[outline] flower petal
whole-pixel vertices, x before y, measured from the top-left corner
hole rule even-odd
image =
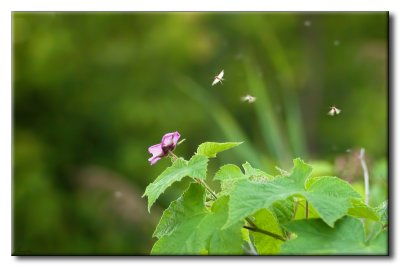
[[[173,133],[168,133],[163,136],[162,141],[161,143],[162,147],[167,147],[173,145]]]
[[[152,146],[148,148],[148,152],[152,154],[152,157],[147,160],[149,160],[151,165],[153,165],[159,160],[163,157],[164,157],[171,151],[175,148],[180,137],[180,135],[177,131],[172,133],[168,133],[163,136],[161,144],[157,144]]]
[[[161,144],[157,144],[155,145],[154,145],[148,148],[148,152],[152,154],[154,156],[152,157],[163,156],[164,154],[164,150],[163,152],[162,146]]]
[[[180,136],[179,132],[174,132],[172,133],[168,133],[163,136],[162,141],[161,143],[162,147],[168,147],[172,146],[174,149],[176,145],[180,137]]]
[[[173,136],[173,142],[174,146],[176,146],[178,141],[180,137],[180,136],[179,132],[175,132]]]
[[[150,160],[150,164],[153,165],[159,160],[161,159],[161,157],[155,156],[148,159],[149,162]]]

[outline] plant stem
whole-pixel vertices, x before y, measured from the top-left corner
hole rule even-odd
[[[274,238],[282,241],[286,241],[287,240],[283,237],[277,234],[270,232],[269,231],[258,228],[255,228],[248,226],[247,227],[246,225],[242,227],[251,231],[260,233],[270,236]]]
[[[213,197],[215,201],[218,198],[216,194],[213,191],[205,182],[198,178],[195,178],[195,181],[202,185]]]
[[[296,213],[298,208],[299,202],[295,200],[294,209],[292,217],[292,219],[293,221],[296,217]]]
[[[186,139],[183,139],[176,144],[179,145],[183,143]]]
[[[254,246],[252,242],[250,241],[246,242],[248,243],[250,250],[250,251],[252,254],[253,255],[258,255],[257,251]]]
[[[177,160],[178,158],[179,157],[175,155],[172,151],[168,151],[168,154],[171,158],[173,162]]]
[[[367,166],[366,164],[364,154],[365,156],[365,149],[363,148],[361,148],[359,156],[359,159],[363,170],[364,178],[365,203],[366,204],[368,205],[369,201],[369,176]]]
[[[252,231],[262,233],[270,236],[283,241],[285,241],[287,240],[283,237],[279,235],[273,233],[266,230],[261,229],[257,227],[253,221],[248,217],[245,218],[245,219],[251,226],[252,227],[246,226],[244,226],[242,227]]]

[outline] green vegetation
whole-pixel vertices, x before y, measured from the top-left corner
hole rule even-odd
[[[346,182],[336,177],[325,176],[319,177],[311,177],[312,167],[299,159],[295,159],[292,172],[270,178],[266,175],[263,181],[251,181],[252,176],[262,176],[260,170],[241,173],[240,168],[234,165],[224,165],[214,177],[222,183],[230,181],[229,192],[224,192],[226,186],[221,185],[222,191],[219,196],[209,188],[203,178],[207,170],[207,159],[200,165],[190,164],[193,158],[206,156],[197,154],[183,167],[185,175],[191,178],[193,182],[183,195],[166,209],[154,234],[159,240],[155,243],[151,252],[154,255],[243,255],[245,245],[254,243],[257,255],[293,254],[298,255],[353,255],[357,254],[388,255],[387,234],[385,216],[378,216],[380,212],[363,203],[362,197]],[[146,188],[150,206],[165,190],[161,183],[165,180],[169,185],[172,183],[170,177],[182,177],[182,160],[173,156],[173,165],[156,179],[157,187],[151,184]],[[295,202],[296,208],[302,199],[307,205],[302,218],[297,218],[298,208],[287,209],[285,222],[281,224],[274,208],[274,203]],[[200,144],[199,148],[208,147],[209,157],[215,157],[223,144],[210,144]],[[367,219],[377,227],[368,230],[364,228]],[[313,219],[308,218],[312,206],[314,214]],[[242,228],[248,231],[247,235],[243,236]],[[206,196],[206,189],[210,195]],[[365,236],[372,236],[368,240]],[[362,218],[363,222],[355,217]]]

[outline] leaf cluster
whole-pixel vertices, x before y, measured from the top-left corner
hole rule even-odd
[[[214,158],[221,152],[239,145],[241,143],[218,143],[208,142],[200,145],[195,154],[188,162],[180,157],[147,187],[144,196],[148,197],[148,211],[160,195],[170,186],[186,177],[190,177],[193,181],[177,200],[173,201],[163,214],[153,236],[158,238],[150,252],[155,255],[236,255],[247,254],[270,255],[280,254],[289,255],[302,255],[369,254],[382,255],[387,254],[387,202],[376,208],[372,208],[364,203],[361,195],[355,191],[349,183],[337,177],[329,176],[311,177],[312,167],[300,159],[293,159],[294,166],[291,171],[281,171],[281,175],[273,176],[253,167],[247,162],[242,165],[244,171],[238,166],[231,164],[224,165],[213,175],[213,179],[220,182],[221,190],[216,193],[206,185],[208,158]],[[367,233],[365,225],[366,221],[374,223],[374,227]]]

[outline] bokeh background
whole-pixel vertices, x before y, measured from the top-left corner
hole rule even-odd
[[[186,140],[176,150],[176,154],[189,158],[199,144],[206,141],[245,141],[240,147],[225,153],[210,163],[209,173],[213,173],[222,163],[242,164],[247,160],[254,166],[275,174],[275,166],[290,170],[293,158],[300,157],[315,166],[314,175],[326,174],[338,176],[349,181],[363,194],[363,177],[358,156],[360,148],[364,146],[371,179],[371,205],[376,206],[387,198],[388,114],[388,13],[50,13],[28,13],[18,12],[13,15],[13,255],[147,255],[155,241],[151,235],[162,212],[186,187],[189,181],[174,185],[159,199],[149,215],[146,199],[141,197],[146,186],[171,163],[165,158],[153,166],[149,166],[147,147],[159,142],[166,132],[179,131]],[[211,87],[212,78],[224,68],[225,83]],[[343,111],[337,117],[328,116],[329,107],[335,105]],[[257,101],[251,104],[242,102],[240,98],[247,94],[257,97]],[[210,180],[211,187],[219,188]]]

